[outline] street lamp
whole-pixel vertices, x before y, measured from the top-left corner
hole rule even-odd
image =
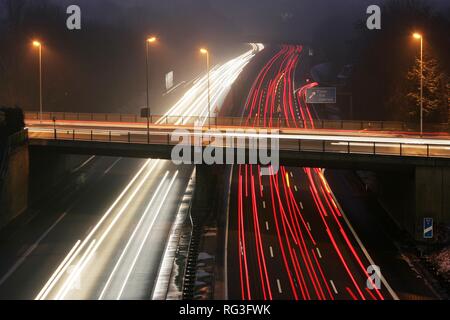
[[[420,135],[422,138],[423,134],[423,82],[424,78],[423,71],[423,37],[421,34],[417,32],[413,34],[413,37],[418,40],[420,40]]]
[[[38,48],[39,52],[39,91],[40,99],[39,97],[40,103],[40,110],[39,117],[41,123],[42,121],[43,106],[42,89],[42,45],[40,41],[36,40],[35,39],[32,43],[34,47]]]
[[[149,46],[153,44],[157,41],[156,37],[152,36],[152,37],[147,38],[146,43],[146,92],[147,112],[147,142],[150,143],[150,113],[149,92]]]
[[[208,100],[208,124],[209,130],[211,127],[211,108],[210,89],[210,57],[209,52],[207,49],[203,48],[201,48],[200,51],[202,54],[206,55],[207,71],[207,80]]]

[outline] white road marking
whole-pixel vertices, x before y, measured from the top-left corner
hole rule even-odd
[[[35,243],[31,246],[29,248],[17,261],[10,269],[0,280],[0,286],[17,270],[31,253],[37,248],[40,243],[56,226],[62,219],[66,216],[67,212],[65,212],[47,229]]]
[[[330,280],[330,282],[332,286],[333,290],[335,293],[336,294],[338,294],[338,292],[334,283],[333,280]]]
[[[302,202],[299,202],[300,206],[303,211],[304,208]]]
[[[296,185],[294,185],[294,188],[297,193],[298,189]]]
[[[291,177],[293,178],[293,174],[294,173],[290,172]]]
[[[122,158],[118,158],[113,164],[104,171],[104,174],[108,174],[111,170]]]
[[[323,258],[322,257],[321,253],[318,247],[316,247],[316,250],[318,254],[319,258]]]
[[[100,295],[99,300],[102,300],[111,282],[123,259],[128,251],[128,249],[132,243],[140,227],[146,218],[150,210],[145,210],[144,214],[142,215],[128,241],[113,269]],[[164,176],[161,180],[155,192],[153,192],[153,196],[150,201],[147,207],[148,209],[152,205],[155,199],[163,185],[166,181],[169,171],[167,171]]]
[[[281,284],[279,279],[277,279],[277,285],[279,293],[283,293],[282,292]]]
[[[309,223],[308,221],[307,223],[308,228],[311,232],[312,231],[311,228],[310,224]]]
[[[94,156],[92,156],[83,163],[72,171],[72,172],[76,172],[85,166],[96,157]]]
[[[376,265],[376,264],[371,257],[360,239],[356,232],[353,228],[344,211],[337,200],[335,196],[333,191],[331,191],[331,195],[334,201],[338,207],[340,212],[341,212],[343,218],[362,251],[371,265]],[[381,280],[390,294],[393,298],[395,300],[399,300],[398,296],[392,288],[384,277],[385,276],[381,275]]]
[[[263,207],[265,210],[266,206],[265,201],[263,201]]]
[[[272,259],[274,257],[273,250],[272,246],[269,246],[270,254]]]
[[[268,221],[265,222],[266,228],[266,230],[269,231],[269,226]]]

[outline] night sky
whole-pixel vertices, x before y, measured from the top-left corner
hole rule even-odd
[[[39,38],[46,44],[47,74],[46,80],[50,98],[46,102],[56,108],[61,106],[80,105],[87,110],[98,108],[121,110],[134,110],[142,104],[145,98],[143,87],[145,73],[142,69],[144,58],[144,39],[150,34],[155,34],[161,39],[160,44],[153,52],[152,61],[158,61],[152,68],[153,92],[158,94],[164,91],[164,74],[171,70],[175,71],[175,82],[190,79],[204,70],[204,63],[198,53],[198,48],[204,46],[210,48],[213,55],[213,63],[220,63],[243,52],[247,48],[244,44],[248,42],[281,43],[313,43],[314,46],[325,44],[338,51],[345,51],[347,42],[355,36],[357,22],[365,21],[367,5],[381,4],[385,1],[375,0],[35,0],[28,3],[59,6],[59,12],[53,21],[46,16],[32,15],[22,21],[24,25],[20,35],[22,39],[9,39],[19,47],[11,55],[17,55],[24,70],[16,73],[23,74],[35,65],[35,53],[29,44],[33,37]],[[82,12],[82,31],[68,31],[65,25],[65,8],[72,4],[80,5]],[[29,106],[37,99],[33,77],[25,77],[17,81],[32,95],[18,95],[19,104]],[[427,0],[426,4],[434,4],[439,11],[448,10],[448,0]],[[336,57],[343,52],[331,52]]]
[[[209,26],[208,22],[214,22],[208,20],[207,15],[212,13],[225,19],[237,30],[243,35],[267,34],[273,32],[273,27],[277,27],[281,24],[287,26],[283,31],[299,32],[299,30],[288,30],[292,26],[301,23],[304,34],[311,36],[317,26],[331,20],[335,21],[345,28],[351,28],[355,20],[364,18],[366,9],[369,5],[376,4],[381,5],[385,1],[375,0],[226,0],[135,0],[52,0],[62,5],[69,4],[77,4],[86,9],[83,13],[90,18],[116,23],[120,22],[126,13],[132,13],[136,8],[143,9],[147,12],[150,20],[153,13],[163,13],[169,15],[177,16],[181,13],[192,14],[206,22],[205,26]],[[448,8],[448,0],[426,0],[425,2],[433,5],[437,8]],[[330,28],[335,27],[330,24]]]

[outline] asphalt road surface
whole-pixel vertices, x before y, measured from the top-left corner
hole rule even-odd
[[[377,277],[368,277],[375,272],[369,268],[375,264],[337,202],[321,169],[313,168],[282,168],[273,176],[261,176],[259,166],[242,165],[235,167],[232,181],[231,204],[229,210],[228,265],[236,265],[235,272],[228,272],[228,297],[238,299],[371,300],[398,299],[396,294],[382,274]],[[289,45],[282,47],[262,69],[249,94],[242,118],[248,120],[258,118],[270,127],[281,117],[289,119],[291,127],[295,127],[299,120],[307,119],[313,124],[316,117],[313,109],[305,103],[305,90],[318,84],[306,81],[307,73],[302,77],[303,83],[299,84],[299,90],[294,82],[296,69],[306,63],[308,58],[302,47]],[[380,290],[370,289],[379,285]]]

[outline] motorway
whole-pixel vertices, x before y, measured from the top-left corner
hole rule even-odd
[[[151,299],[171,227],[193,172],[193,166],[176,166],[167,161],[155,160],[90,157],[65,180],[59,186],[59,190],[28,213],[28,219],[8,232],[1,241],[0,260],[0,299]],[[211,94],[213,105],[220,106],[234,81],[243,69],[258,51],[264,48],[260,45],[253,45],[251,50],[211,70]],[[207,112],[207,76],[202,76],[165,115],[184,114],[188,118],[192,116],[205,116]]]
[[[375,264],[340,207],[321,169],[315,168],[282,168],[273,176],[261,176],[261,167],[241,164],[233,169],[229,214],[228,246],[227,260],[228,270],[234,266],[239,266],[239,272],[234,273],[228,272],[228,298],[233,299],[256,300],[260,299],[347,300],[373,300],[398,299],[397,295],[381,273],[381,290],[369,290],[367,283],[369,266]],[[309,120],[314,130],[314,121],[317,117],[313,109],[305,103],[305,90],[318,84],[306,82],[307,74],[302,74],[303,81],[299,84],[300,90],[296,91],[295,72],[298,67],[308,62],[302,46],[286,45],[276,52],[261,70],[249,94],[242,118],[247,122],[256,119],[269,127],[274,126],[280,117],[288,119],[289,126],[296,128],[300,120]]]

